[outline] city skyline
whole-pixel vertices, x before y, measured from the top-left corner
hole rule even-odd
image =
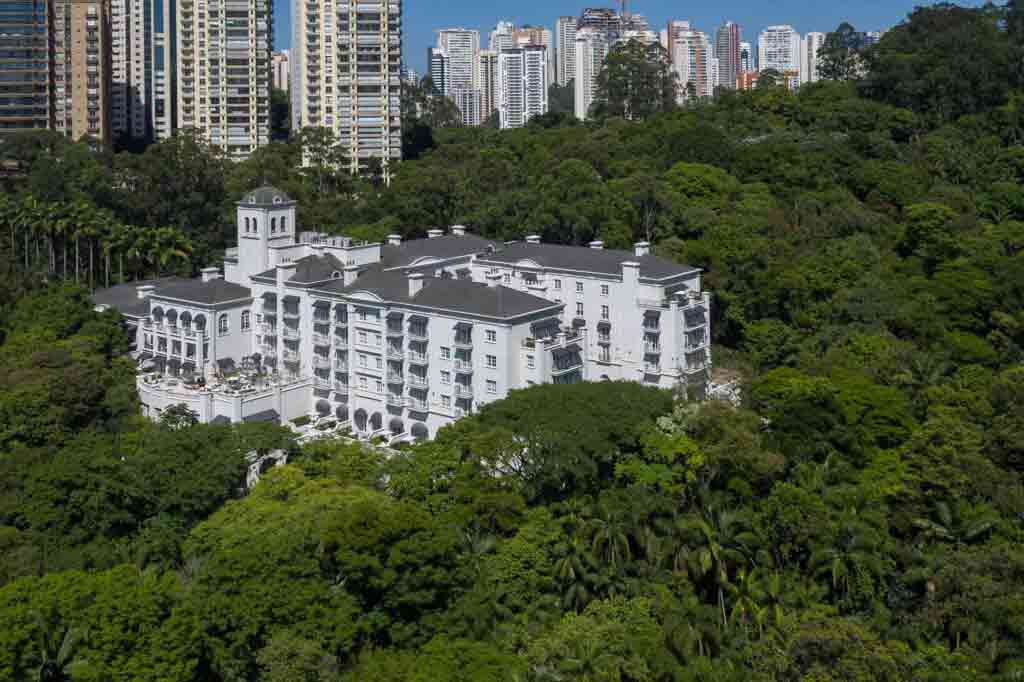
[[[688,19],[696,28],[711,33],[724,21],[733,21],[741,25],[745,42],[756,42],[756,35],[767,26],[775,24],[790,24],[800,33],[833,31],[842,21],[848,21],[861,31],[885,30],[903,20],[921,0],[864,0],[826,5],[820,3],[810,4],[796,0],[781,0],[768,6],[748,0],[729,0],[685,7],[669,0],[630,0],[630,11],[645,15],[653,27],[661,28],[669,19]],[[461,27],[479,30],[483,36],[493,29],[498,20],[507,20],[520,26],[527,24],[543,25],[553,31],[558,16],[577,14],[585,7],[617,7],[619,2],[589,2],[585,0],[523,0],[482,4],[465,0],[451,0],[443,4],[407,0],[403,5],[404,42],[403,57],[407,66],[420,74],[426,73],[426,48],[436,45],[437,31],[448,28]],[[289,49],[291,40],[290,18],[291,2],[279,0],[275,3],[275,50]],[[985,4],[979,0],[964,0],[963,6],[977,7]]]

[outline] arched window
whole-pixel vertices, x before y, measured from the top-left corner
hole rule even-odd
[[[251,232],[250,231],[250,218],[245,216],[244,221],[244,231],[247,233]]]
[[[277,229],[277,219],[272,217],[271,222],[271,232],[272,234],[276,233]]]
[[[282,217],[281,220],[281,232],[283,233],[287,231],[287,217]]]
[[[251,328],[251,311],[243,311],[241,317],[241,328],[244,332]]]
[[[218,319],[218,335],[226,335],[229,331],[229,316],[226,314],[221,314]]]

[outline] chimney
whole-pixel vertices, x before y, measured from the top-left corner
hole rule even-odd
[[[636,288],[639,283],[640,264],[633,261],[626,261],[621,263],[622,271],[622,280],[625,285]]]
[[[276,269],[276,281],[278,286],[284,286],[290,278],[294,275],[296,268],[296,262],[282,262],[277,264]]]
[[[146,299],[152,294],[155,289],[155,285],[142,285],[136,287],[137,291],[137,297],[140,299]]]
[[[220,279],[221,277],[219,268],[215,267],[208,267],[200,270],[202,282],[206,283],[215,280]]]
[[[528,235],[525,239],[527,243],[532,244],[541,244],[541,237],[538,235]]]
[[[646,256],[650,254],[650,242],[639,242],[634,245],[635,257],[641,257]]]
[[[456,225],[451,227],[450,231],[452,235],[457,237],[461,237],[465,236],[467,231],[465,226],[461,225]]]
[[[444,236],[444,231],[440,229],[435,229],[428,230],[428,238],[432,239]]]
[[[496,287],[500,286],[502,279],[502,275],[499,273],[492,273],[487,275],[487,287]]]
[[[387,236],[387,244],[390,246],[400,246],[402,243],[402,239],[401,235],[392,234]]]
[[[407,277],[408,281],[409,293],[410,298],[415,296],[424,286],[424,275],[421,273],[409,273]]]
[[[348,286],[354,283],[358,277],[359,271],[359,265],[350,264],[345,266],[343,270],[343,282],[344,286]]]
[[[589,242],[589,248],[596,250],[603,250],[604,246],[604,242],[599,240],[595,241]]]

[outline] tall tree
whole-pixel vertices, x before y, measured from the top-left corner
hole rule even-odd
[[[658,44],[647,44],[633,39],[614,47],[607,57],[597,80],[597,92],[594,105],[594,113],[600,117],[616,117],[634,121],[646,119],[655,114],[673,109],[677,106],[678,88],[677,79],[669,64],[667,51]]]

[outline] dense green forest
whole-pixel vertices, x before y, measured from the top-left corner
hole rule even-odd
[[[444,128],[445,113],[422,109],[407,120],[408,156],[387,184],[380,176],[354,179],[336,169],[337,153],[322,133],[306,132],[234,167],[186,135],[131,155],[97,154],[43,134],[18,138],[3,148],[14,167],[0,201],[0,540],[0,680],[144,680],[175,682],[517,681],[650,682],[1009,681],[1024,676],[1024,53],[1024,18],[1012,8],[939,6],[918,10],[867,53],[830,40],[833,81],[792,92],[772,86],[625,121],[612,115],[582,125],[553,114],[520,131]],[[91,312],[86,290],[105,281],[199,268],[231,242],[233,201],[264,180],[295,195],[304,227],[375,237],[461,223],[486,236],[510,239],[533,233],[565,243],[653,241],[661,254],[702,267],[714,298],[715,358],[744,378],[743,405],[693,404],[635,384],[548,385],[520,391],[391,458],[335,440],[297,446],[288,431],[267,425],[209,426],[141,420],[116,314]],[[248,451],[290,448],[292,464],[271,471],[249,495],[240,494]]]

